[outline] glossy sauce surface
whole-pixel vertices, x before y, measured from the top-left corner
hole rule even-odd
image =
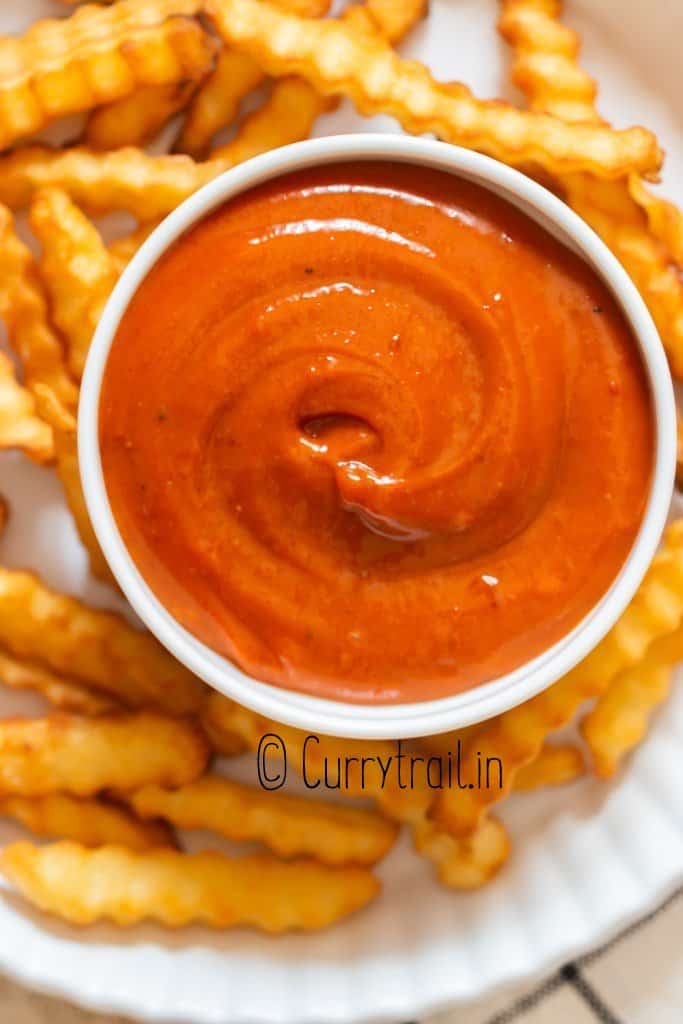
[[[453,176],[408,166],[364,163],[337,165],[281,178],[231,201],[180,239],[147,276],[122,319],[105,372],[100,411],[101,448],[106,485],[120,532],[144,578],[170,612],[194,634],[258,678],[330,698],[391,702],[449,695],[516,668],[552,645],[580,621],[612,583],[628,553],[643,516],[652,469],[653,423],[649,393],[636,344],[612,297],[591,269],[508,203]]]

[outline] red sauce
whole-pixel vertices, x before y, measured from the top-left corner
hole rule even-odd
[[[117,525],[140,571],[163,604],[191,632],[255,677],[303,692],[355,701],[406,701],[449,695],[519,667],[569,632],[609,588],[634,542],[646,503],[653,461],[653,417],[647,383],[634,339],[612,296],[591,269],[510,204],[453,176],[403,165],[340,164],[281,178],[229,202],[179,240],[147,276],[122,319],[105,372],[100,419],[104,474]]]

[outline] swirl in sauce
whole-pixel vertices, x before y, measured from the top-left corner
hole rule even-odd
[[[231,201],[180,239],[145,279],[121,321],[105,373],[99,417],[105,483],[119,529],[141,573],[168,610],[193,633],[257,678],[323,696],[360,701],[417,700],[448,695],[514,669],[557,641],[580,621],[613,582],[634,540],[644,511],[652,468],[653,426],[649,391],[635,342],[611,295],[592,270],[519,211],[487,191],[442,173],[407,166],[339,164],[279,179]]]

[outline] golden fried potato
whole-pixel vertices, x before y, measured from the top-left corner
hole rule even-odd
[[[12,818],[37,835],[71,840],[87,847],[97,847],[105,845],[118,845],[139,851],[175,845],[172,831],[164,823],[155,821],[141,822],[124,809],[98,798],[76,798],[60,792],[40,797],[28,798],[21,796],[0,796],[0,816]]]
[[[55,712],[41,719],[7,719],[0,721],[0,794],[34,797],[63,791],[78,796],[90,796],[104,789],[127,791],[152,783],[173,787],[183,785],[197,778],[206,767],[208,746],[200,730],[188,721],[148,712],[110,714],[92,718]]]
[[[683,490],[683,417],[677,408],[677,450],[676,473],[676,486],[679,490]]]
[[[58,676],[46,669],[33,663],[17,659],[0,650],[0,683],[14,689],[31,690],[40,694],[51,704],[58,709],[83,715],[97,715],[121,709],[120,705],[113,700],[90,690],[86,687],[71,680]]]
[[[75,408],[78,400],[78,392],[66,369],[62,343],[49,325],[46,300],[32,254],[15,232],[11,212],[0,205],[0,314],[7,328],[10,342],[23,363],[24,384],[30,391],[38,381],[51,387],[68,408]]]
[[[316,20],[297,18],[261,0],[208,0],[208,8],[225,42],[249,54],[272,75],[299,74],[323,94],[349,96],[363,114],[386,113],[396,117],[409,132],[433,132],[446,141],[481,150],[505,162],[518,165],[533,161],[550,171],[588,170],[602,177],[616,177],[632,171],[656,172],[662,159],[655,138],[642,127],[618,132],[600,125],[569,125],[543,114],[520,111],[499,101],[487,102],[475,99],[464,84],[439,84],[422,64],[400,59],[380,33],[359,32],[342,20]]]
[[[356,867],[336,869],[308,860],[282,862],[266,854],[231,858],[213,851],[188,855],[165,849],[138,853],[111,845],[92,851],[70,841],[36,848],[30,842],[18,842],[6,847],[0,854],[0,870],[32,905],[72,923],[83,925],[106,919],[124,927],[150,918],[172,928],[196,922],[220,929],[243,924],[274,933],[300,929],[313,931],[330,925],[371,902],[381,885],[367,869]]]
[[[172,714],[186,714],[198,709],[203,697],[205,687],[162,648],[152,636],[132,628],[119,615],[89,608],[77,600],[50,590],[34,575],[0,567],[0,647],[17,657],[38,662],[56,672],[81,681],[86,685],[131,707],[156,706]]]
[[[683,214],[676,205],[654,194],[637,174],[628,176],[628,188],[631,197],[646,214],[649,228],[653,236],[664,248],[679,268],[683,268]]]
[[[413,826],[412,832],[415,849],[435,865],[440,882],[450,888],[464,890],[479,888],[495,876],[509,857],[511,846],[508,835],[503,825],[497,819],[488,817],[482,820],[470,836],[457,838],[439,829],[433,822],[426,819]]]
[[[175,151],[188,154],[196,159],[203,159],[207,156],[214,135],[234,120],[243,99],[264,80],[265,76],[260,67],[251,57],[225,47],[220,52],[214,69],[199,89],[190,104],[185,121],[174,147]]]
[[[173,83],[182,80],[214,51],[212,41],[196,21],[183,15],[195,14],[200,5],[196,0],[122,0],[108,8],[87,4],[66,19],[47,19],[34,23],[22,37],[0,37],[0,148],[6,148],[16,140],[39,131],[56,118],[86,110],[125,97],[141,85]]]
[[[667,350],[673,371],[679,376],[683,375],[683,283],[672,262],[683,261],[683,217],[673,205],[654,196],[636,173],[615,182],[599,181],[587,174],[568,174],[560,179],[566,201],[600,236],[611,249],[633,279],[650,311]],[[501,32],[514,48],[513,79],[528,97],[532,109],[553,114],[566,120],[605,124],[595,108],[596,89],[592,80],[578,65],[580,41],[578,35],[560,23],[560,4],[555,0],[504,0],[499,25]]]
[[[245,161],[258,154],[307,138],[317,117],[330,107],[330,100],[322,96],[306,82],[298,77],[280,79],[274,83],[270,96],[261,106],[244,120],[234,138],[224,146],[216,148],[212,155],[212,161],[224,162],[230,167]]]
[[[646,214],[630,196],[626,182],[600,182],[587,175],[571,175],[563,181],[567,202],[596,232],[614,253],[630,275],[648,307],[665,346],[673,373],[679,378],[683,376],[683,283],[677,270],[672,264],[670,255],[653,236],[648,225]]]
[[[88,553],[90,570],[98,579],[116,586],[116,582],[102,553],[89,517],[82,488],[78,457],[77,434],[77,423],[75,415],[64,406],[52,390],[42,384],[36,384],[34,391],[38,411],[42,419],[53,429],[56,469],[81,540]]]
[[[156,786],[147,786],[128,795],[127,802],[141,819],[162,818],[181,828],[212,830],[234,841],[260,841],[280,857],[311,856],[324,863],[336,866],[354,863],[371,865],[386,855],[396,839],[397,827],[382,816],[369,811],[257,789],[216,776],[205,776],[179,789],[169,790]]]
[[[37,145],[19,149],[0,158],[0,200],[14,210],[28,206],[36,193],[43,188],[56,187],[64,190],[82,208],[95,215],[121,210],[129,212],[142,221],[148,221],[164,217],[191,194],[226,168],[222,162],[216,161],[198,164],[185,155],[168,155],[152,156],[138,149],[130,147],[110,152],[99,153],[80,146],[58,151],[46,146]]]
[[[653,712],[666,698],[670,690],[674,668],[683,658],[683,629],[678,629],[653,643],[642,660],[616,677],[588,714],[582,720],[581,731],[593,756],[594,767],[597,775],[606,778],[616,773],[626,755],[640,743],[646,734]]]
[[[562,785],[573,781],[585,774],[585,764],[583,755],[579,747],[572,744],[557,744],[545,743],[537,757],[519,770],[515,776],[514,785],[514,792],[524,792],[546,787]]]
[[[117,279],[116,269],[104,243],[96,228],[61,189],[51,188],[38,192],[31,206],[29,216],[31,228],[43,247],[40,266],[50,298],[52,315],[66,342],[68,366],[75,378],[80,381],[91,341],[102,311]]]
[[[93,111],[88,119],[84,134],[84,142],[94,150],[118,149],[127,146],[144,146],[156,137],[167,122],[184,108],[195,91],[202,74],[177,83],[144,86],[124,98]],[[208,66],[203,67],[204,72],[208,71]]]
[[[264,73],[257,63],[245,54],[224,47],[219,54],[215,68],[198,90],[189,107],[185,121],[174,148],[177,152],[186,153],[198,160],[207,156],[214,135],[233,121],[244,98],[264,80]],[[305,16],[318,17],[326,13],[330,0],[279,0],[280,6]]]
[[[207,734],[220,750],[220,735],[225,735],[229,743],[238,735],[251,750],[257,750],[262,736],[271,732],[283,739],[291,766],[300,772],[305,762],[309,782],[313,784],[322,777],[326,765],[331,768],[333,785],[337,780],[338,762],[341,770],[341,790],[345,795],[372,799],[386,816],[396,821],[408,823],[421,820],[431,804],[434,794],[425,784],[425,778],[420,772],[409,785],[407,775],[400,786],[397,772],[389,769],[383,774],[378,758],[385,764],[397,754],[396,744],[388,741],[368,741],[322,736],[304,746],[307,736],[305,732],[283,724],[273,722],[215,692],[208,692],[200,713],[200,718]]]
[[[145,223],[165,216],[196,190],[237,163],[267,151],[275,145],[284,145],[306,137],[317,115],[329,104],[299,80],[286,80],[276,83],[270,96],[258,110],[244,120],[232,141],[217,152],[211,160],[199,164],[183,154],[152,156],[133,147],[99,154],[82,146],[60,151],[43,146],[26,147],[0,158],[0,201],[15,209],[28,205],[37,191],[46,187],[60,188],[85,210],[96,215],[124,209]]]
[[[592,78],[580,68],[577,61],[580,44],[579,35],[559,22],[560,8],[559,0],[502,0],[498,28],[503,36],[514,48],[514,58],[511,71],[512,81],[529,97],[531,109],[551,114],[567,122],[589,122],[598,120],[595,109],[596,86]]]
[[[394,44],[400,42],[419,21],[426,16],[430,0],[366,0],[360,8],[366,10],[384,37]]]
[[[4,352],[0,351],[0,449],[19,449],[39,464],[54,460],[54,440],[51,428],[38,416],[34,397],[17,379],[14,367],[10,359]]]
[[[499,801],[512,789],[518,771],[538,756],[548,734],[568,723],[583,700],[602,695],[616,676],[638,662],[655,640],[677,630],[683,621],[683,520],[678,520],[666,530],[663,548],[654,560],[634,598],[618,622],[586,659],[558,682],[528,701],[483,724],[465,744],[464,764],[473,764],[476,757],[499,759],[502,765],[502,786],[439,791],[432,809],[433,819],[456,837],[471,834],[487,808]]]

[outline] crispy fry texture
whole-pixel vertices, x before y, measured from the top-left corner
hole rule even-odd
[[[155,782],[161,785],[178,786],[190,782],[202,772],[206,764],[209,749],[201,731],[186,721],[149,712],[118,714],[88,718],[56,712],[42,719],[7,719],[0,722],[0,793],[32,797],[62,792],[78,796],[90,796],[104,789],[131,790]]]
[[[39,192],[32,204],[29,217],[31,226],[42,247],[41,269],[51,301],[52,315],[66,342],[68,368],[77,380],[81,379],[91,339],[103,308],[117,279],[116,269],[105,245],[96,228],[71,200],[66,192],[53,188]]]
[[[413,841],[416,851],[431,861],[436,868],[439,880],[447,887],[459,890],[469,890],[479,888],[488,882],[496,875],[508,858],[511,849],[509,837],[503,825],[496,818],[486,818],[476,828],[471,836],[459,839],[437,828],[433,822],[426,819],[413,827]]]
[[[213,71],[201,85],[189,106],[184,123],[174,148],[177,152],[186,153],[198,160],[207,158],[213,137],[235,119],[240,105],[247,95],[264,81],[265,75],[258,63],[245,54],[224,47],[219,54]],[[293,12],[310,17],[318,17],[326,13],[329,6],[328,0],[280,0],[280,6]]]
[[[472,833],[488,807],[502,799],[512,788],[517,772],[538,755],[548,734],[569,722],[583,700],[602,695],[616,676],[637,663],[656,639],[676,630],[683,621],[683,521],[678,520],[667,529],[663,547],[653,562],[633,600],[620,620],[587,658],[561,680],[537,696],[482,725],[466,743],[464,758],[465,764],[473,764],[476,756],[499,758],[502,764],[502,786],[441,791],[434,802],[434,820],[455,836],[464,836]]]
[[[184,79],[200,61],[206,61],[211,42],[197,21],[187,16],[196,13],[199,5],[195,0],[122,0],[110,7],[87,4],[65,19],[47,19],[37,22],[22,37],[1,37],[0,42],[0,148],[6,148],[16,140],[39,131],[54,119],[115,101],[144,85],[173,83]]]
[[[243,121],[239,131],[231,142],[213,151],[212,161],[232,167],[262,153],[307,138],[317,117],[330,108],[330,101],[305,81],[296,77],[277,80],[264,104]]]
[[[651,234],[664,248],[679,268],[683,268],[683,214],[675,204],[656,195],[648,188],[640,177],[634,174],[628,177],[628,188],[631,197],[645,213]]]
[[[22,451],[37,463],[44,463],[52,461],[54,457],[54,440],[51,428],[37,414],[35,399],[28,390],[18,382],[12,361],[5,353],[0,351],[0,449],[17,449]]]
[[[102,553],[90,520],[82,488],[78,457],[77,434],[77,423],[75,415],[61,403],[56,394],[44,385],[36,384],[35,392],[38,411],[44,421],[49,424],[53,432],[56,468],[61,483],[80,538],[88,554],[90,570],[98,579],[116,586],[116,582]]]
[[[226,168],[221,161],[198,164],[185,155],[168,155],[152,156],[133,147],[100,154],[82,146],[61,151],[44,146],[30,146],[0,157],[0,200],[13,209],[22,209],[30,204],[36,192],[51,187],[63,189],[79,207],[94,215],[124,210],[143,221],[158,219],[166,215],[191,194]]]
[[[559,21],[560,7],[559,0],[503,0],[498,25],[500,33],[514,48],[514,58],[511,70],[512,80],[529,99],[531,109],[551,114],[566,122],[593,122],[598,120],[595,110],[596,87],[594,81],[577,65],[580,42],[578,35]]]
[[[673,373],[680,378],[683,374],[683,285],[681,278],[668,253],[652,234],[648,226],[647,216],[631,197],[626,183],[604,183],[585,175],[572,176],[564,182],[567,200],[572,207],[601,237],[621,262],[635,283],[648,307],[665,346]]]
[[[306,859],[284,863],[271,857],[254,855],[234,859],[212,852],[187,855],[166,849],[137,854],[122,847],[106,846],[92,852],[70,841],[37,848],[26,841],[7,846],[0,854],[0,871],[35,907],[75,924],[88,924],[105,919],[125,927],[149,918],[172,928],[196,922],[220,929],[244,924],[272,933],[299,930],[311,931],[327,927],[369,903],[379,890],[379,883],[367,869],[356,867],[334,869]]]
[[[585,763],[583,755],[578,746],[571,744],[556,744],[546,743],[535,759],[520,769],[515,778],[514,792],[527,792],[550,786],[563,785],[574,781],[585,774]]]
[[[172,831],[160,821],[141,822],[123,808],[96,798],[77,798],[59,792],[42,797],[28,799],[22,796],[0,796],[0,815],[16,820],[35,835],[68,840],[93,848],[105,845],[119,845],[135,851],[142,851],[174,844]]]
[[[34,691],[39,694],[54,707],[60,710],[88,716],[97,715],[121,709],[114,700],[90,690],[85,686],[57,675],[39,665],[17,659],[0,650],[0,683],[13,689]]]
[[[43,664],[53,671],[81,681],[86,685],[130,707],[156,706],[174,714],[193,713],[201,703],[204,687],[148,634],[137,631],[115,614],[92,609],[73,598],[58,594],[48,588],[34,575],[0,568],[0,646],[16,657]]]
[[[88,118],[83,141],[94,150],[118,149],[128,146],[142,147],[154,139],[170,119],[185,107],[190,97],[197,88],[198,76],[177,83],[145,86],[120,100],[97,109]]]
[[[396,117],[407,130],[415,133],[434,132],[442,139],[482,151],[507,163],[522,164],[532,161],[550,171],[589,170],[608,179],[631,171],[656,172],[662,159],[655,141],[648,131],[637,128],[619,132],[597,125],[567,125],[544,114],[522,112],[502,103],[476,100],[465,85],[439,84],[422,64],[402,60],[378,31],[359,33],[342,20],[315,21],[294,17],[261,0],[210,0],[208,7],[224,40],[254,57],[269,72],[276,75],[297,74],[303,76],[322,94],[349,96],[363,114],[386,113]]]
[[[6,325],[10,341],[23,365],[25,386],[31,391],[37,382],[49,386],[69,408],[76,408],[77,390],[66,369],[62,343],[49,324],[46,300],[32,254],[16,233],[11,214],[7,208],[0,206],[0,314]]]
[[[399,43],[418,22],[427,15],[429,0],[367,0],[362,6],[374,21],[382,35],[392,43]]]
[[[181,828],[212,830],[232,840],[261,842],[280,857],[309,856],[332,866],[359,864],[371,865],[386,855],[396,839],[397,826],[375,813],[331,803],[260,790],[216,776],[205,776],[193,783],[171,791],[157,786],[148,786],[128,796],[128,803],[139,817],[144,819],[161,817]]]
[[[653,195],[638,174],[633,173],[617,182],[604,182],[585,174],[563,175],[561,182],[567,202],[597,232],[618,258],[634,281],[649,309],[664,343],[674,374],[683,375],[683,283],[679,274],[683,263],[683,217],[674,205]],[[527,97],[532,109],[551,113],[570,122],[605,124],[595,108],[596,89],[592,79],[581,69],[578,61],[580,44],[578,36],[559,21],[561,10],[558,0],[503,0],[498,28],[514,49],[512,78]]]
[[[225,47],[218,56],[215,68],[197,92],[189,107],[185,121],[174,147],[177,152],[188,154],[197,160],[204,159],[208,154],[214,134],[233,121],[244,98],[264,80],[264,74],[257,62],[247,55]]]
[[[591,752],[596,775],[608,779],[618,771],[626,755],[638,745],[647,733],[652,715],[669,694],[675,665],[683,659],[683,630],[678,629],[658,640],[650,647],[644,659],[616,677],[581,723],[581,732]]]

